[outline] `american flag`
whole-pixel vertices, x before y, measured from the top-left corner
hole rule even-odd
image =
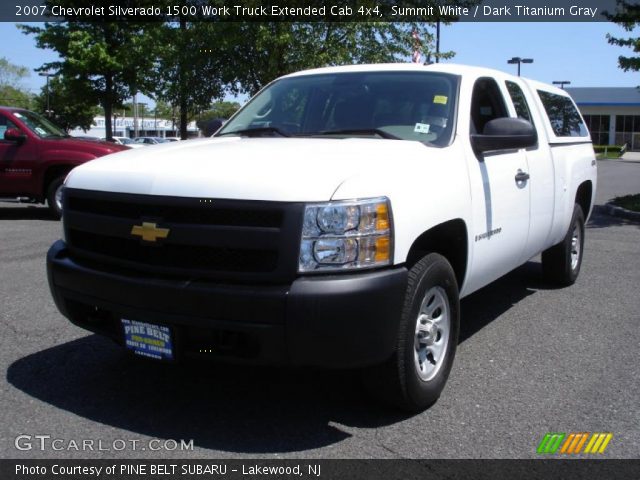
[[[421,41],[418,33],[416,29],[412,32],[412,36],[414,40],[414,51],[412,55],[412,62],[415,63],[421,63],[421,59],[422,55],[420,50],[421,46]]]

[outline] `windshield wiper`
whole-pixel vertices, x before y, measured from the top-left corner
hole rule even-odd
[[[250,137],[253,136],[261,136],[267,133],[274,133],[280,136],[285,137],[290,137],[291,135],[283,131],[276,127],[260,127],[256,128],[243,129],[227,132],[223,132],[217,136],[232,135],[242,135]]]
[[[335,130],[323,131],[312,133],[305,134],[309,136],[334,135],[377,135],[385,139],[401,140],[401,138],[385,131],[380,129],[371,128],[369,129],[347,129]]]

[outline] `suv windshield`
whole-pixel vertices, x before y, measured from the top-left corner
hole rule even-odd
[[[232,135],[263,136],[316,136],[337,137],[368,136],[382,138],[420,141],[440,146],[448,145],[451,141],[458,83],[458,76],[432,72],[390,71],[386,72],[346,72],[290,77],[275,81],[258,94],[218,132],[216,136]]]
[[[29,129],[41,138],[62,137],[67,137],[68,135],[62,130],[45,118],[33,112],[27,111],[14,111],[13,114],[16,118],[20,119]]]

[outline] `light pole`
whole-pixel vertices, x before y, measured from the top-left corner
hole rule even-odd
[[[506,62],[509,64],[517,64],[518,66],[517,71],[517,75],[520,76],[521,72],[521,65],[522,63],[529,64],[533,63],[533,59],[529,58],[513,57]]]
[[[117,126],[116,128],[117,119],[119,116],[120,115],[116,112],[117,113],[113,113],[113,119],[112,132],[112,136],[116,136],[117,132]]]
[[[39,72],[39,76],[43,76],[46,77],[46,109],[45,114],[46,112],[47,117],[50,117],[51,112],[50,107],[50,97],[49,78],[56,75],[54,73],[46,72]]]
[[[561,89],[564,89],[564,86],[567,85],[571,84],[571,81],[553,81],[552,83],[555,85],[559,85]]]
[[[133,98],[133,107],[134,129],[134,136],[136,139],[139,135],[138,120],[138,110],[137,97],[137,93],[134,93]]]
[[[145,136],[146,134],[146,130],[144,124],[144,111],[146,104],[145,102],[138,102],[138,106],[142,107],[141,108],[141,122],[142,136]]]

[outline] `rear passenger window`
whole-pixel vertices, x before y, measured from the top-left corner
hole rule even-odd
[[[588,136],[588,132],[578,112],[570,98],[560,95],[538,90],[539,95],[554,132],[557,137],[584,137]]]
[[[530,111],[523,92],[519,85],[518,86],[515,82],[507,81],[506,84],[508,91],[515,108],[517,116],[522,119],[532,122]]]

